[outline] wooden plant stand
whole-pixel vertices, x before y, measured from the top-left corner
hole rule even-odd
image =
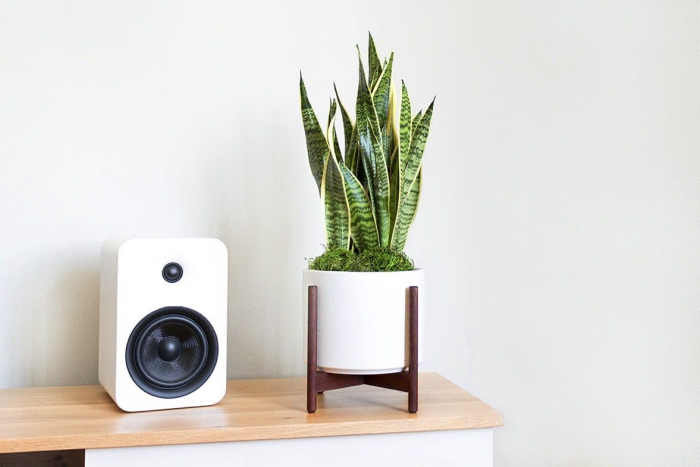
[[[330,390],[356,386],[363,384],[401,391],[408,393],[408,411],[415,414],[418,409],[418,287],[414,286],[410,287],[408,297],[409,319],[409,361],[408,370],[386,374],[364,375],[350,375],[326,373],[318,369],[317,358],[318,290],[317,286],[308,286],[308,335],[307,358],[307,413],[315,413],[317,406],[317,394]]]

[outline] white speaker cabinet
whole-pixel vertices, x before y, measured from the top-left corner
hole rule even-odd
[[[228,253],[224,244],[217,239],[203,238],[182,239],[111,239],[103,244],[101,262],[99,343],[99,381],[121,409],[130,412],[211,405],[221,401],[226,391],[227,288]]]

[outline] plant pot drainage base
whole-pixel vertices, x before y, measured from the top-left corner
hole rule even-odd
[[[408,411],[415,414],[418,409],[418,287],[410,286],[408,297],[409,321],[409,359],[408,370],[387,374],[353,375],[328,373],[318,370],[317,361],[318,286],[308,286],[308,326],[307,369],[307,413],[315,413],[317,406],[317,394],[330,390],[356,386],[363,384],[406,392],[408,393]]]

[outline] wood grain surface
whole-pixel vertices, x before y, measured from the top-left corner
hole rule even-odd
[[[0,453],[65,450],[293,438],[484,428],[501,426],[504,418],[497,411],[436,373],[421,373],[419,379],[420,412],[415,414],[406,412],[406,393],[367,386],[361,386],[328,392],[318,396],[318,412],[311,414],[306,413],[306,378],[239,380],[228,380],[226,397],[215,406],[137,413],[123,413],[100,386],[6,389],[0,390]]]

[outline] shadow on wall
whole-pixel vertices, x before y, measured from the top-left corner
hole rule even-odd
[[[271,271],[262,256],[269,254],[276,248],[274,244],[261,248],[266,243],[267,229],[273,227],[264,221],[266,208],[264,196],[257,196],[267,188],[258,178],[251,175],[250,179],[240,179],[233,183],[222,181],[218,184],[219,200],[226,200],[219,206],[217,223],[213,233],[227,245],[229,257],[228,318],[228,363],[227,373],[229,378],[276,376],[279,359],[278,341],[265,332],[279,320],[274,314],[281,312],[269,304],[280,291],[267,289],[272,282],[267,282],[265,278],[273,277],[278,271]],[[217,180],[222,178],[220,174],[213,175]]]
[[[240,151],[249,154],[250,163],[243,170],[233,162],[222,170],[210,174],[212,189],[216,194],[216,224],[212,226],[211,233],[225,242],[229,251],[228,378],[293,376],[303,372],[300,302],[299,292],[301,269],[295,269],[294,249],[290,247],[290,237],[298,229],[294,224],[295,198],[293,177],[286,175],[292,163],[282,150],[273,151],[268,148],[256,147],[253,141],[239,141]],[[228,157],[228,161],[235,161],[235,157]]]
[[[18,317],[15,321],[17,332],[13,337],[16,343],[18,360],[9,364],[16,367],[10,372],[13,386],[56,386],[82,384],[97,384],[98,380],[99,269],[99,248],[95,248],[93,253],[70,257],[55,258],[51,261],[35,257],[31,278],[18,278],[19,287],[14,301]]]

